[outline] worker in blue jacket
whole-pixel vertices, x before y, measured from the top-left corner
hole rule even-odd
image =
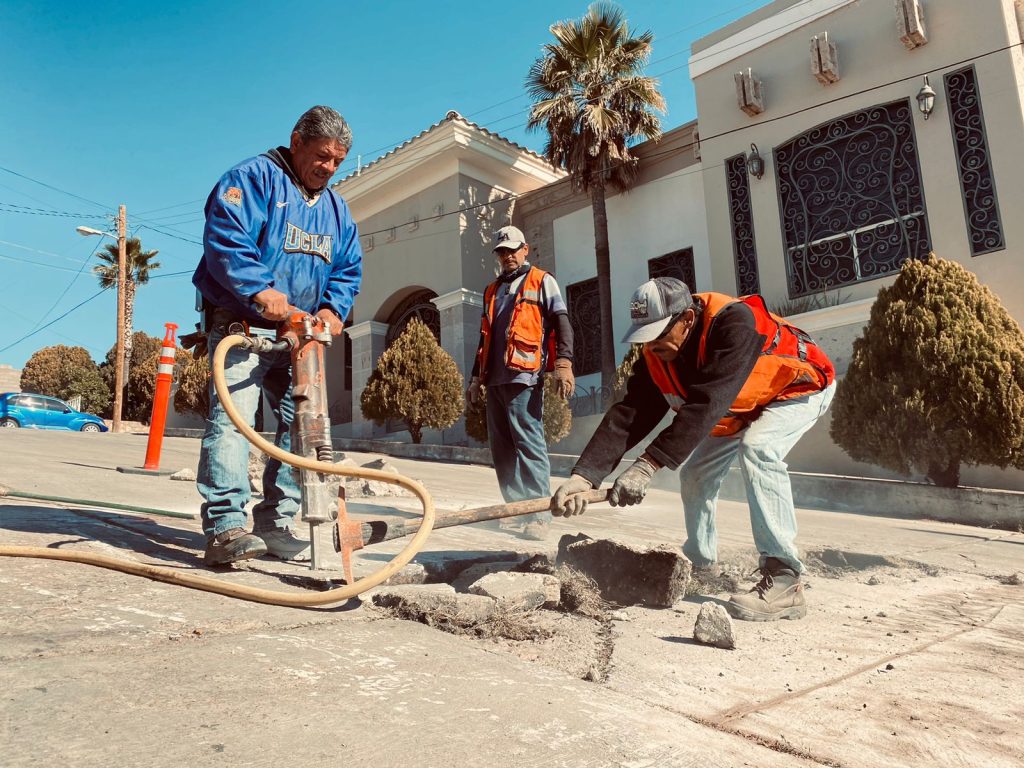
[[[192,279],[200,297],[209,346],[212,351],[234,325],[256,335],[274,336],[277,323],[286,318],[291,306],[322,318],[333,335],[339,335],[361,284],[362,256],[355,224],[344,200],[326,186],[351,148],[352,132],[343,117],[330,107],[315,106],[300,117],[292,132],[289,147],[278,147],[238,164],[222,176],[206,202],[202,257]],[[309,542],[294,535],[292,527],[301,496],[291,471],[274,458],[267,462],[263,477],[263,500],[253,507],[253,533],[246,532],[246,507],[250,499],[248,475],[249,444],[232,424],[214,391],[201,448],[197,485],[204,500],[200,511],[207,542],[204,561],[209,565],[221,565],[267,554],[290,560],[309,560]],[[238,412],[252,424],[261,398],[264,394],[278,422],[275,444],[289,451],[292,416],[290,352],[257,353],[231,348],[225,361],[226,382]]]

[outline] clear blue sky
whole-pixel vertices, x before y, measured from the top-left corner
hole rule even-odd
[[[352,125],[356,142],[337,179],[353,168],[358,154],[369,161],[440,120],[450,109],[533,150],[542,149],[543,136],[524,132],[528,103],[522,84],[554,21],[583,15],[588,3],[538,0],[507,4],[368,2],[243,3],[234,1],[168,3],[6,0],[0,38],[0,363],[21,368],[36,349],[56,344],[84,346],[98,363],[115,341],[116,310],[114,290],[86,302],[99,288],[92,271],[94,247],[114,240],[76,235],[76,225],[108,229],[119,204],[127,204],[130,231],[148,249],[158,249],[162,267],[136,297],[135,329],[162,337],[164,322],[176,322],[188,333],[196,322],[190,276],[201,253],[202,203],[218,177],[235,163],[287,141],[292,125],[305,109],[320,102],[337,108]],[[765,4],[769,0],[629,0],[621,4],[634,30],[651,30],[655,37],[650,74],[658,77],[669,108],[663,126],[669,129],[696,117],[687,64],[690,42]],[[47,324],[82,302],[86,303],[52,325]]]

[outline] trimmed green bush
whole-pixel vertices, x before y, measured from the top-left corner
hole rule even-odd
[[[974,275],[957,263],[932,257],[908,261],[891,287],[880,290],[863,335],[854,342],[850,367],[838,388],[832,412],[831,437],[855,460],[876,464],[905,475],[918,470],[938,486],[957,487],[961,464],[1024,468],[1024,333],[987,287],[980,284]]]
[[[455,423],[462,414],[463,392],[463,378],[451,356],[441,348],[431,331],[417,318],[413,318],[402,333],[381,356],[360,398],[360,403],[363,415],[381,426],[387,419],[402,419],[405,423],[415,444],[421,443],[423,428],[444,429]]]

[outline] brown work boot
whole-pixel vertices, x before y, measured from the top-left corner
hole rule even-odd
[[[244,528],[232,528],[207,539],[207,545],[204,557],[205,564],[209,566],[218,565],[224,565],[260,556],[267,552],[267,546],[261,538],[249,533]]]
[[[748,593],[731,596],[727,606],[729,613],[736,619],[750,621],[772,621],[782,619],[797,619],[805,617],[807,609],[800,575],[794,570],[775,558],[767,558],[765,564],[759,570],[762,578]]]

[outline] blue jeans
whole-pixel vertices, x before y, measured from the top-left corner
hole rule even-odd
[[[198,491],[205,500],[201,508],[203,529],[207,536],[214,536],[232,528],[245,527],[246,507],[251,497],[248,469],[250,444],[229,419],[210,381],[210,412],[202,442],[197,481]],[[278,423],[275,444],[286,451],[290,449],[290,428],[295,414],[291,396],[291,357],[288,351],[257,354],[235,347],[228,352],[225,362],[225,378],[234,406],[251,427],[261,396],[264,392]],[[278,528],[291,527],[300,503],[300,493],[291,469],[275,459],[268,459],[263,476],[263,499],[252,510],[254,532],[265,532]],[[211,365],[214,347],[227,335],[223,325],[217,325],[210,331],[209,342]],[[253,334],[275,336],[272,330],[252,329]]]
[[[489,445],[501,492],[506,503],[550,496],[550,465],[543,428],[543,380],[532,386],[517,383],[488,386],[486,393],[486,409]],[[551,512],[545,512],[515,518],[522,522],[551,521]]]
[[[797,525],[788,470],[784,458],[796,443],[828,409],[835,391],[834,383],[822,391],[808,396],[771,404],[749,425],[732,437],[709,437],[702,441],[680,468],[680,484],[685,516],[687,539],[683,546],[683,554],[697,567],[717,562],[717,532],[715,524],[715,509],[720,487],[733,460],[737,458],[746,489],[754,542],[760,555],[760,567],[768,557],[776,558],[799,573],[803,571],[795,543]]]

